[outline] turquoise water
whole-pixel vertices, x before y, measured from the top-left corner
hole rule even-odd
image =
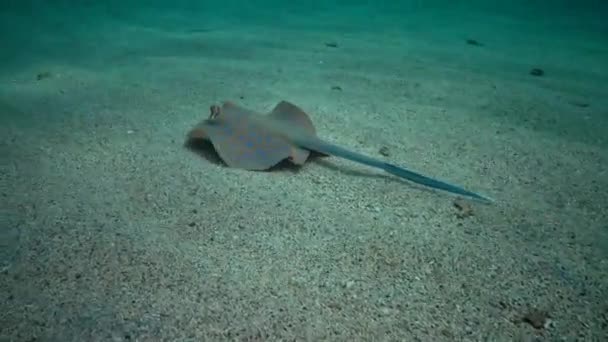
[[[14,341],[398,341],[525,341],[529,340],[602,341],[607,335],[608,249],[608,6],[605,1],[245,1],[9,1],[0,4],[0,188],[2,195],[0,243],[0,340]],[[192,151],[183,145],[190,129],[210,116],[210,106],[229,100],[258,113],[268,113],[280,100],[292,101],[308,114],[320,138],[333,144],[329,150],[380,170],[332,157],[310,158],[305,164],[257,172],[227,167],[218,158],[198,158],[214,151]],[[466,196],[487,195],[495,202],[485,205],[398,179],[389,173]],[[425,176],[398,169],[397,164]]]

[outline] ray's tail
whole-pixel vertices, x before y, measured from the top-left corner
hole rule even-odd
[[[416,173],[407,169],[388,163],[382,163],[384,164],[381,168],[385,171],[396,176],[403,178],[422,185],[464,196],[490,203],[494,201],[491,198],[469,191],[461,187]]]
[[[366,165],[384,170],[386,172],[396,176],[413,182],[418,184],[479,200],[488,203],[494,202],[493,200],[485,196],[467,190],[461,187],[429,177],[423,175],[395,165],[358,153],[354,152],[333,144],[321,140],[317,138],[302,137],[293,139],[293,142],[301,147],[321,153],[343,158]]]

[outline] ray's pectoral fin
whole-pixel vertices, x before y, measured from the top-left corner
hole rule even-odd
[[[190,130],[187,135],[184,144],[185,147],[191,151],[204,158],[208,161],[215,164],[226,164],[225,162],[217,152],[210,139],[206,131],[205,125],[207,120],[203,120],[203,121],[199,123]]]
[[[283,121],[302,131],[311,135],[316,135],[316,130],[309,116],[302,109],[295,105],[289,102],[285,101],[280,101],[269,114],[271,118]]]
[[[221,106],[211,106],[211,116],[198,125],[189,133],[189,137],[196,139],[206,139],[211,143],[214,149],[227,166],[235,168],[250,170],[266,170],[276,165],[283,160],[289,158],[291,154],[291,145],[280,135],[273,131],[268,129],[258,120],[254,119],[255,113],[230,102],[226,102]]]
[[[204,121],[203,121],[190,130],[187,136],[187,140],[190,142],[193,140],[209,140],[209,138],[205,131],[204,125]]]
[[[283,126],[293,131],[297,134],[305,137],[316,138],[316,130],[308,114],[299,107],[294,104],[287,101],[280,101],[268,115],[270,119],[278,120],[286,125]],[[303,148],[292,144],[289,159],[293,164],[300,165],[304,164],[312,153],[315,155],[326,156],[325,154]]]

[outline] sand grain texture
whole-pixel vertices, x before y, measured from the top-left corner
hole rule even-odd
[[[485,43],[483,47],[469,46],[449,20],[432,29],[424,16],[401,27],[393,20],[383,29],[336,22],[324,29],[291,11],[274,25],[214,17],[186,20],[193,13],[162,10],[131,17],[123,14],[97,20],[98,25],[66,34],[45,21],[26,27],[41,40],[22,46],[24,57],[11,59],[0,70],[0,100],[3,210],[0,297],[0,340],[30,341],[285,340],[527,341],[531,338],[598,341],[607,335],[608,291],[607,140],[608,106],[606,88],[608,51],[589,41],[574,40],[566,49],[547,51],[537,45],[557,46],[563,37],[539,34],[556,28],[526,24],[501,18],[485,18],[502,34],[471,37]],[[387,146],[392,160],[429,175],[455,182],[498,199],[496,206],[473,205],[473,215],[460,216],[450,195],[420,188],[337,158],[323,158],[297,169],[251,172],[227,168],[199,157],[182,146],[188,130],[208,113],[209,104],[233,98],[247,107],[267,113],[281,98],[297,103],[311,115],[320,136],[373,156]],[[521,320],[531,310],[547,311],[552,323],[538,330]],[[547,73],[540,79],[527,74],[540,62]],[[529,42],[521,39],[528,31],[538,33]],[[571,57],[579,58],[584,64],[568,64]],[[338,42],[338,47],[325,47],[327,40]],[[587,107],[572,105],[571,101],[589,103]]]

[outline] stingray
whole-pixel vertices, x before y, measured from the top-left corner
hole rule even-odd
[[[465,189],[459,186],[423,175],[399,166],[346,149],[318,138],[310,117],[301,109],[292,103],[285,101],[278,103],[270,113],[264,116],[227,100],[221,106],[211,105],[209,117],[195,126],[188,134],[188,141],[203,139],[210,142],[217,153],[227,166],[247,170],[267,170],[286,160],[296,165],[304,164],[312,152],[339,157],[379,169],[393,175],[424,186],[445,191],[485,202],[493,202],[490,198]]]

